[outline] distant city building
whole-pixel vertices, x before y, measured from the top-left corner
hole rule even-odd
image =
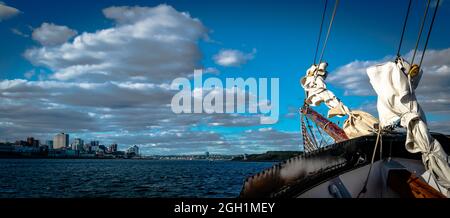
[[[27,140],[27,142],[29,146],[33,146],[34,142],[34,138],[32,137],[28,137]]]
[[[127,149],[126,153],[128,154],[126,155],[133,156],[138,156],[139,154],[139,147],[136,145],[134,145]]]
[[[103,153],[107,151],[107,147],[104,145],[99,145],[97,151],[99,151],[103,152]]]
[[[69,134],[61,133],[60,133],[55,136],[54,135],[53,143],[53,147],[54,149],[58,149],[65,148],[69,146]]]
[[[97,146],[98,148],[99,144],[99,141],[91,141],[90,144],[91,147]]]
[[[109,148],[109,152],[113,153],[116,152],[117,152],[118,146],[117,144],[111,144]]]
[[[39,147],[39,144],[40,146],[39,140],[35,140],[33,137],[29,137],[28,136],[27,141],[28,146],[33,147]]]
[[[48,140],[45,142],[49,149],[53,149],[53,140]]]
[[[15,145],[18,146],[28,146],[28,142],[27,141],[19,140],[15,142]]]
[[[83,140],[79,138],[75,138],[72,144],[72,150],[80,151],[83,150],[84,141]]]
[[[93,150],[91,150],[91,145],[86,143],[87,144],[84,144],[83,148],[85,152],[89,153]]]

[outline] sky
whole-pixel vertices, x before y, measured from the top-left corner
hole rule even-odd
[[[58,132],[70,133],[71,139],[78,137],[86,141],[98,140],[103,144],[118,143],[121,150],[137,143],[144,154],[192,154],[205,152],[227,154],[259,153],[271,150],[302,150],[298,109],[303,104],[304,94],[299,82],[313,61],[324,1],[250,1],[246,0],[208,1],[139,1],[101,0],[97,1],[3,0],[0,5],[0,141],[13,141],[31,136],[44,141],[52,138]],[[362,109],[376,116],[376,96],[370,85],[365,71],[367,67],[393,59],[396,53],[408,1],[340,1],[324,56],[329,65],[328,87],[351,109]],[[228,78],[280,78],[280,115],[277,124],[260,125],[260,114],[174,114],[169,106],[175,91],[170,89],[170,82],[177,77],[191,77],[196,68],[206,69],[205,78],[216,77],[224,81]],[[425,112],[432,131],[450,134],[450,29],[447,24],[450,14],[450,2],[441,1],[423,64],[424,74],[416,94]],[[408,58],[412,54],[426,1],[413,0],[401,54]],[[327,22],[330,17],[334,1],[328,1]],[[325,115],[326,107],[320,106],[317,110]]]

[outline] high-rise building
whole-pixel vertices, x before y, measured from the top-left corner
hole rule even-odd
[[[69,143],[69,134],[62,133],[58,133],[60,134],[55,135],[53,141],[53,148],[55,149],[59,149],[68,147]]]
[[[84,141],[83,140],[79,138],[75,138],[72,144],[72,150],[76,150],[79,151],[83,150]]]

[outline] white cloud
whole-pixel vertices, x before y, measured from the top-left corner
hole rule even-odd
[[[213,58],[216,64],[227,67],[235,67],[240,66],[248,62],[248,61],[253,59],[255,54],[256,54],[256,49],[255,49],[250,53],[245,53],[241,51],[232,49],[225,49],[220,51],[218,51],[220,52],[213,57]]]
[[[217,69],[213,67],[207,67],[209,68],[204,69],[203,73],[207,74],[206,73],[217,75],[220,74],[220,71]]]
[[[15,16],[21,12],[18,9],[8,6],[2,2],[0,2],[0,21],[5,20],[14,16]]]
[[[51,77],[60,80],[103,81],[122,81],[134,78],[143,81],[159,82],[168,81],[181,76],[187,76],[197,65],[201,57],[197,42],[206,35],[207,30],[199,20],[191,17],[186,13],[182,13],[167,5],[160,5],[152,8],[146,7],[112,7],[102,10],[105,16],[115,21],[116,25],[110,28],[99,30],[93,33],[85,32],[75,38],[72,42],[53,47],[32,48],[25,52],[25,57],[36,65],[41,65],[49,68],[55,72]]]
[[[374,91],[370,85],[369,79],[365,70],[369,67],[380,63],[385,62],[392,58],[388,57],[382,58],[384,59],[373,61],[362,61],[356,60],[345,65],[337,68],[335,71],[331,72],[327,78],[327,81],[331,84],[333,84],[343,88],[345,90],[344,95],[369,96],[375,95]]]
[[[36,74],[35,70],[29,70],[31,71],[27,71],[24,75],[25,78],[30,79]]]
[[[50,23],[46,23],[44,22],[41,26],[33,30],[32,34],[32,38],[44,46],[53,46],[60,45],[66,42],[77,34],[77,31],[71,29],[66,26],[54,25],[56,24]]]
[[[450,90],[450,48],[439,50],[427,50],[423,63],[423,69],[424,73],[416,92],[417,97],[420,103],[426,112],[446,113],[450,114]],[[388,56],[379,60],[359,61],[357,60],[340,67],[333,72],[331,72],[327,80],[331,84],[335,85],[345,90],[345,95],[362,96],[374,96],[376,95],[371,86],[365,70],[370,66],[392,60],[395,58]],[[410,52],[404,57],[408,60],[410,60],[412,56],[412,52]],[[418,51],[419,56],[415,59],[417,63],[420,59],[421,51]]]
[[[12,28],[11,31],[12,33],[17,35],[20,36],[27,38],[29,37],[29,35],[23,32],[16,28]]]

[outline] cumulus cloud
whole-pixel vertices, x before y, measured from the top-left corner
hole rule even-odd
[[[245,53],[241,51],[232,49],[224,49],[218,52],[218,54],[214,55],[213,60],[214,58],[215,63],[221,66],[228,67],[237,67],[242,65],[253,59],[255,54],[256,54],[256,49],[255,49],[250,53]]]
[[[18,9],[8,6],[2,2],[0,2],[0,22],[7,19],[15,16],[19,14],[21,12]]]
[[[427,50],[422,66],[424,73],[416,92],[417,97],[420,103],[426,112],[445,113],[450,113],[450,89],[450,48],[439,50]],[[345,95],[360,96],[376,96],[370,84],[366,71],[368,67],[388,61],[393,60],[393,56],[388,56],[379,60],[375,60],[361,61],[357,60],[340,67],[333,72],[331,72],[327,80],[331,84],[335,85],[345,90]],[[410,60],[412,56],[412,52],[410,52],[404,57],[408,60]],[[416,61],[420,60],[420,55],[416,57]],[[421,54],[420,50],[417,54]]]
[[[50,23],[43,23],[40,27],[36,28],[32,33],[32,38],[39,43],[44,46],[51,46],[60,45],[66,42],[77,34],[77,31],[71,29],[66,26],[54,25],[56,24]]]
[[[59,80],[98,81],[116,81],[133,80],[157,82],[168,81],[181,76],[187,76],[197,64],[201,55],[196,42],[207,34],[207,30],[199,20],[191,17],[188,13],[182,13],[167,5],[161,5],[152,8],[146,7],[110,7],[103,10],[104,15],[115,22],[115,27],[99,30],[93,33],[85,32],[75,37],[72,42],[53,47],[32,48],[25,52],[25,57],[36,65],[48,67],[54,72],[52,78]]]

